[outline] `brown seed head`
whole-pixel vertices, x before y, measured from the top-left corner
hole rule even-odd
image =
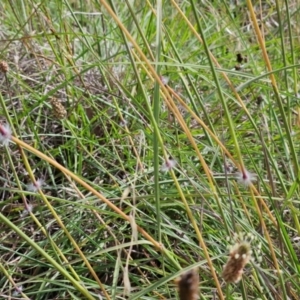
[[[239,63],[242,63],[243,61],[243,57],[241,53],[237,53],[236,55],[238,64]]]
[[[198,289],[199,283],[199,279],[198,270],[197,268],[184,273],[176,282],[178,287],[179,293],[179,299],[182,300],[197,300],[199,297],[199,287]]]
[[[61,119],[65,118],[67,116],[67,112],[63,105],[61,103],[57,98],[52,98],[50,101],[51,104],[53,109],[53,113],[56,118]]]
[[[0,71],[4,73],[7,73],[9,69],[9,68],[8,64],[4,61],[0,61]]]
[[[223,269],[223,271],[222,275],[224,279],[227,283],[236,283],[241,280],[244,268],[251,258],[251,253],[250,244],[247,242],[243,241],[235,244],[230,252],[230,254],[228,260]]]

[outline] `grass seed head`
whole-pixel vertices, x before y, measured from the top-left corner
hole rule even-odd
[[[52,106],[54,116],[58,119],[63,119],[67,116],[67,112],[66,110],[59,100],[55,98],[52,98],[50,101],[50,102]]]
[[[0,61],[0,72],[5,73],[7,73],[9,70],[9,66],[8,66],[7,62],[3,61]]]
[[[199,287],[198,289],[199,283],[199,279],[198,270],[197,268],[189,271],[183,274],[180,278],[176,280],[176,283],[178,287],[179,297],[180,300],[195,300],[199,298]]]
[[[252,252],[250,243],[246,240],[241,240],[243,241],[238,242],[231,248],[227,262],[224,266],[222,276],[227,283],[236,283],[240,281],[242,277],[244,268],[249,262],[250,261]]]

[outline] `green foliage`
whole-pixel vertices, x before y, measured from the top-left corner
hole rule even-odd
[[[0,145],[0,221],[0,298],[14,297],[18,299],[124,299],[128,294],[130,299],[179,299],[174,280],[185,272],[199,267],[200,299],[279,299],[296,299],[300,293],[299,238],[299,161],[300,111],[297,54],[300,45],[297,26],[299,22],[296,1],[213,1],[107,1],[11,1],[3,0],[0,4],[0,61],[9,63],[9,72],[1,71],[0,130],[5,123],[10,125],[13,137],[8,145]],[[221,275],[236,233],[250,233],[261,245],[261,250],[252,245],[254,260],[247,264],[240,282],[226,284]],[[39,177],[45,180],[40,188],[35,182]]]

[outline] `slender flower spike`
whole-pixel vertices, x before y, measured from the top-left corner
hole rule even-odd
[[[250,186],[253,182],[257,180],[256,175],[257,174],[251,173],[245,169],[236,174],[237,181],[241,184],[242,184],[246,186]]]
[[[198,270],[197,268],[189,271],[185,273],[178,279],[176,281],[178,287],[179,297],[180,300],[195,300],[199,299],[199,279]]]
[[[242,277],[244,270],[245,265],[250,262],[251,256],[251,252],[252,254],[250,243],[247,241],[240,241],[242,242],[237,242],[232,248],[230,252],[228,260],[223,269],[223,271],[222,276],[227,283],[236,283],[240,281]]]
[[[177,163],[176,160],[175,160],[171,158],[167,159],[161,167],[161,171],[166,172],[167,172],[174,168],[175,167]]]
[[[4,125],[0,125],[0,144],[4,144],[2,145],[6,146],[8,145],[10,140],[11,140],[12,132],[10,127],[9,124],[2,124]]]
[[[35,183],[31,183],[27,185],[27,190],[33,192],[37,192],[40,188],[41,190],[42,184],[43,186],[44,181],[43,179],[37,179]]]

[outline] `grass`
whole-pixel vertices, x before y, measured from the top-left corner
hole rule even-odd
[[[299,154],[300,114],[297,54],[300,45],[298,29],[298,7],[296,1],[269,1],[237,3],[226,1],[122,1],[20,1],[13,3],[5,0],[0,3],[0,60],[8,64],[10,70],[0,73],[0,131],[2,139],[7,123],[13,132],[6,145],[1,144],[0,187],[0,296],[5,299],[180,299],[174,279],[187,277],[198,269],[200,299],[298,299],[299,291]],[[243,276],[237,271],[238,283],[225,282],[222,273],[229,256],[253,258],[244,268]],[[251,239],[251,251],[245,246],[238,248],[238,256],[228,247],[236,243],[243,232],[246,239]],[[247,182],[252,173],[254,180]],[[42,185],[35,183],[41,178]],[[168,168],[176,160],[176,165]]]

